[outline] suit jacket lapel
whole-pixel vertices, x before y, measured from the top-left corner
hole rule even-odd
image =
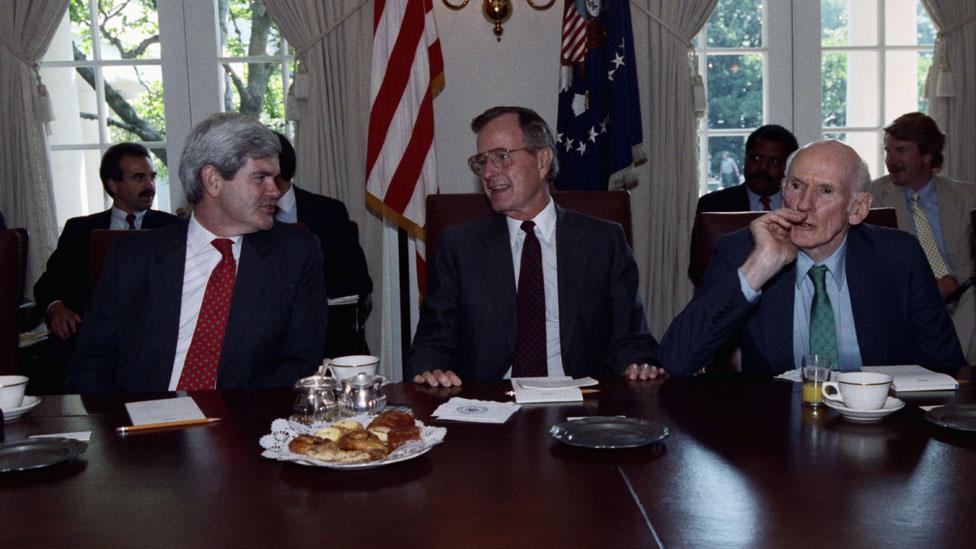
[[[738,203],[739,211],[749,211],[751,207],[748,194],[746,185],[744,183],[734,188],[738,189]]]
[[[966,199],[957,195],[953,188],[945,184],[940,176],[935,176],[934,181],[937,190],[940,222],[945,248],[950,270],[957,271],[957,264],[962,264],[963,268],[957,274],[964,276],[968,275],[968,258],[958,258],[954,252],[960,248],[960,240],[965,238],[968,244],[969,236],[965,231],[966,226],[957,225],[956,220],[969,218],[965,208]],[[963,249],[969,249],[968,245]]]
[[[875,255],[865,249],[867,245],[863,239],[862,232],[867,229],[855,226],[849,230],[845,255],[847,288],[851,302],[855,328],[860,353],[863,363],[884,363],[884,352],[887,329],[886,317],[881,305],[887,301],[881,294],[881,286],[874,281],[876,276],[869,258]]]
[[[180,226],[171,239],[159,243],[155,250],[155,254],[149,267],[150,293],[148,310],[156,318],[160,319],[159,334],[155,356],[159,357],[160,367],[152,369],[152,375],[157,376],[149,385],[168,387],[174,360],[178,336],[182,297],[182,288],[185,266],[188,221],[180,221]]]
[[[567,362],[568,345],[572,342],[581,303],[581,296],[586,286],[585,280],[589,262],[589,255],[586,250],[586,235],[573,224],[569,213],[557,205],[556,239],[557,253],[557,272],[560,337],[564,366]]]
[[[239,367],[227,368],[233,362],[234,350],[238,347],[249,323],[254,322],[254,317],[245,313],[261,310],[260,300],[266,291],[265,281],[279,279],[274,272],[274,262],[265,257],[271,250],[267,232],[257,232],[244,236],[241,253],[236,275],[231,306],[225,332],[218,376],[218,385],[224,380],[224,373],[234,372],[234,378],[250,379],[250,372],[242,372]]]
[[[763,332],[762,338],[764,349],[759,349],[763,356],[768,357],[770,367],[779,370],[783,364],[789,365],[789,369],[793,369],[794,360],[793,353],[793,329],[796,271],[795,261],[779,273],[766,285],[760,298],[764,304],[760,309],[763,315],[761,323]]]
[[[882,205],[889,205],[896,210],[897,224],[899,229],[914,234],[914,227],[911,213],[908,208],[906,198],[903,190],[891,183],[889,178],[881,187],[883,198]]]
[[[515,277],[508,228],[504,216],[495,214],[484,232],[481,244],[484,250],[482,268],[489,293],[486,299],[493,309],[507,347],[507,355],[511,356],[514,352],[516,332],[516,321]]]

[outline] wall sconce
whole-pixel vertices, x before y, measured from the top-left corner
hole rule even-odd
[[[503,32],[502,24],[510,18],[512,13],[512,4],[511,0],[483,0],[482,12],[485,18],[494,25],[493,31],[498,42]],[[546,4],[538,4],[532,0],[525,0],[532,8],[541,11],[550,8],[555,2],[555,0],[551,0]],[[449,9],[456,10],[460,10],[467,6],[470,0],[464,0],[458,4],[453,4],[446,0],[442,1]]]

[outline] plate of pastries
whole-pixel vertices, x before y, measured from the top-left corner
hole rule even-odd
[[[272,434],[262,437],[261,444],[266,448],[265,457],[296,462],[300,464],[338,469],[366,469],[400,462],[415,458],[426,453],[435,445],[442,441],[446,432],[446,428],[426,426],[415,418],[409,409],[387,409],[378,415],[363,415],[342,419],[332,423],[307,426],[293,422],[279,423],[286,420],[276,420],[272,425]]]

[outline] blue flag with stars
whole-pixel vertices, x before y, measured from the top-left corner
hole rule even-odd
[[[632,167],[646,161],[642,148],[642,130],[630,12],[628,0],[566,0],[563,23],[557,145],[560,167],[556,187],[561,190],[602,190],[633,187],[636,183],[636,172]]]

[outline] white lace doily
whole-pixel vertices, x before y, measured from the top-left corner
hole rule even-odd
[[[446,434],[446,428],[427,426],[418,420],[414,420],[421,433],[421,440],[407,442],[382,460],[360,463],[333,463],[316,460],[304,455],[293,453],[288,448],[288,443],[297,436],[303,434],[312,435],[318,430],[328,426],[333,422],[323,422],[306,425],[292,420],[278,418],[271,423],[271,433],[261,437],[259,443],[264,450],[262,456],[274,460],[295,462],[304,465],[349,470],[373,468],[415,458],[427,452],[434,446],[442,442]],[[364,414],[346,418],[360,423],[365,426],[376,416]]]

